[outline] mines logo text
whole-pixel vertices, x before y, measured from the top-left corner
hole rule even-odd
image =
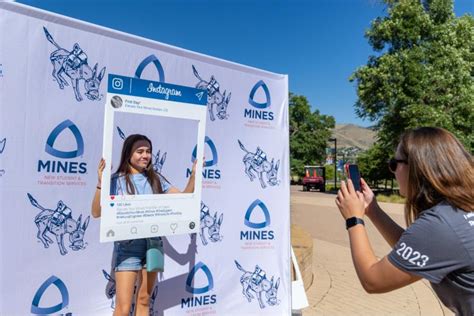
[[[271,223],[270,213],[266,205],[260,200],[256,199],[248,208],[245,215],[244,222],[245,226],[251,229],[240,232],[240,240],[258,241],[269,240],[275,240],[275,235],[273,230],[268,229]],[[259,220],[258,222],[254,222],[251,218],[261,218],[263,214],[263,220]],[[259,210],[261,214],[256,214]]]
[[[55,314],[62,311],[59,315],[72,316],[72,312],[66,312],[68,308],[69,302],[69,294],[66,286],[63,281],[56,276],[52,275],[41,285],[35,294],[32,301],[31,308],[31,313],[37,315],[48,315]],[[53,299],[53,295],[55,291],[51,290],[49,291],[47,290],[54,285],[59,291],[61,298],[60,302],[54,305],[49,305]],[[45,307],[43,306],[48,303],[49,306]],[[41,306],[39,305],[42,300]]]
[[[198,262],[192,269],[189,273],[186,282],[186,291],[190,294],[189,297],[181,298],[181,308],[187,308],[203,306],[217,304],[217,295],[211,293],[214,287],[214,283],[213,276],[209,268],[203,262]]]
[[[46,141],[45,148],[45,152],[54,158],[38,160],[37,168],[37,172],[42,173],[54,173],[77,174],[85,174],[87,171],[87,164],[84,162],[78,161],[74,158],[80,158],[84,152],[84,141],[79,129],[71,120],[67,119],[62,122],[55,127],[54,128],[49,135]],[[75,150],[65,151],[58,148],[57,139],[68,128],[74,137],[75,141]],[[62,135],[61,148],[65,147],[69,147],[71,142],[65,142],[66,135]]]
[[[205,154],[206,160],[204,164],[203,173],[203,178],[207,180],[217,180],[221,178],[221,169],[216,168],[218,161],[218,155],[216,147],[212,140],[206,136],[205,139],[205,146],[207,145],[210,151],[210,155],[208,155],[209,151]],[[192,161],[193,163],[196,159],[197,146],[195,146],[192,155]],[[188,178],[192,172],[191,168],[188,168],[186,172],[186,177]],[[212,159],[208,159],[209,156]]]
[[[250,119],[257,120],[270,121],[274,121],[274,113],[270,110],[271,104],[271,97],[270,92],[267,86],[263,80],[259,80],[254,86],[250,92],[248,102],[252,107],[248,107],[244,109],[244,117]],[[256,93],[261,90],[258,94]]]

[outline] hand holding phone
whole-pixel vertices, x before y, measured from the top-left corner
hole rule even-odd
[[[349,164],[346,166],[346,170],[348,177],[349,178],[350,178],[356,191],[362,192],[361,191],[361,179],[359,170],[357,165],[355,164]]]

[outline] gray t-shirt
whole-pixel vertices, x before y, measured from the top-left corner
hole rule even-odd
[[[389,261],[402,270],[420,276],[429,280],[434,290],[442,302],[450,309],[458,315],[474,315],[474,212],[465,212],[450,205],[446,202],[442,202],[430,209],[423,211],[418,218],[403,234],[388,257]]]

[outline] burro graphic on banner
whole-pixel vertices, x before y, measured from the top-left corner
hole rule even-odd
[[[50,245],[54,243],[52,236],[57,241],[60,254],[64,256],[69,252],[67,250],[68,247],[74,251],[82,250],[86,248],[87,244],[84,240],[85,235],[90,219],[88,215],[82,223],[82,214],[75,219],[73,216],[73,212],[70,207],[61,200],[58,201],[56,207],[49,209],[44,207],[29,193],[26,194],[32,206],[38,209],[39,213],[35,216],[34,221],[37,227],[37,232],[36,236],[46,250]],[[65,241],[68,242],[67,249],[64,244]],[[68,235],[68,240],[64,237]]]
[[[193,88],[111,74],[108,77],[108,92],[105,107],[103,146],[103,156],[106,166],[103,172],[101,184],[101,223],[100,238],[101,242],[183,234],[199,232],[203,167],[204,147],[206,112],[206,91]],[[185,143],[196,144],[194,163],[180,151]],[[189,174],[178,173],[173,170],[189,170]]]
[[[47,41],[51,43],[55,48],[51,53],[49,59],[53,66],[53,70],[52,74],[53,78],[58,84],[59,88],[63,90],[65,86],[72,86],[74,93],[75,99],[79,102],[84,99],[80,90],[81,85],[79,83],[83,81],[84,82],[83,86],[85,89],[85,96],[92,101],[97,101],[101,99],[101,96],[99,90],[101,82],[105,75],[106,67],[103,67],[98,73],[98,62],[92,69],[88,63],[88,56],[78,43],[75,43],[70,51],[59,45],[54,39],[46,27],[42,27]]]
[[[212,74],[209,80],[203,79],[194,65],[192,67],[194,75],[199,81],[196,85],[196,88],[206,90],[207,92],[207,103],[210,121],[215,121],[216,115],[219,120],[226,120],[229,116],[227,110],[231,97],[231,92],[226,96],[227,91],[221,92],[220,85]]]
[[[205,203],[201,202],[200,225],[200,230],[199,234],[201,238],[202,244],[205,246],[209,245],[208,240],[214,243],[222,241],[223,237],[221,231],[221,227],[224,218],[224,214],[222,212],[218,217],[218,213],[216,212],[212,216],[210,209]]]
[[[247,150],[243,143],[239,139],[238,141],[239,147],[245,152],[244,156],[242,160],[245,166],[245,174],[249,177],[250,181],[254,181],[257,176],[261,186],[264,189],[268,187],[267,184],[271,187],[273,186],[277,186],[280,184],[280,180],[278,180],[278,172],[280,164],[280,160],[271,159],[271,161],[268,161],[267,154],[258,146],[255,152],[251,152]]]
[[[240,280],[243,289],[242,292],[249,304],[253,302],[251,301],[256,298],[261,309],[265,308],[267,306],[272,306],[279,305],[280,301],[278,298],[278,290],[280,283],[280,278],[275,279],[274,275],[269,279],[265,271],[257,264],[253,272],[244,269],[237,260],[234,260],[236,266],[242,273]]]

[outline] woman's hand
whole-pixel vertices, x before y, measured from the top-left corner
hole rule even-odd
[[[193,163],[191,174],[188,180],[188,182],[185,188],[182,192],[183,193],[192,193],[194,192],[195,184],[195,176],[198,159],[195,159]],[[168,193],[176,193],[174,192],[168,191]],[[203,161],[203,165],[204,167],[204,163]],[[204,162],[204,159],[203,160]]]
[[[195,159],[192,166],[192,171],[190,176],[194,178],[195,176],[197,163],[198,161],[198,159]]]
[[[362,218],[365,213],[365,199],[363,193],[357,192],[354,188],[352,181],[348,178],[347,185],[345,181],[341,181],[341,188],[338,192],[336,200],[336,204],[340,211],[342,216],[346,219],[353,217],[357,217]]]
[[[195,184],[195,176],[198,159],[195,159],[193,163],[192,170],[191,174],[188,180],[188,182],[185,189],[181,192],[184,193],[192,193],[194,192]],[[205,160],[203,156],[203,168],[205,165]],[[175,192],[167,191],[169,192],[167,193],[177,193]]]
[[[195,159],[193,163],[191,174],[191,177],[195,177],[197,163],[198,161],[198,159]],[[203,157],[203,161],[202,166],[205,167],[205,157]]]
[[[368,185],[362,177],[361,179],[361,190],[364,197],[365,214],[369,216],[373,209],[377,206],[377,202],[374,194],[370,187]]]
[[[101,183],[103,171],[105,168],[105,161],[102,157],[99,163],[97,172],[98,176],[98,182],[97,186],[100,187],[101,187]]]

